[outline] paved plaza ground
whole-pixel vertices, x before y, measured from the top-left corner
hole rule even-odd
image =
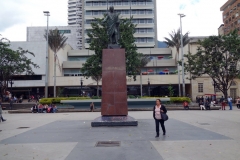
[[[0,124],[0,160],[95,160],[185,160],[240,160],[240,111],[235,106],[232,111],[228,110],[224,111],[220,110],[214,111],[169,111],[168,114],[170,118],[166,123],[166,136],[161,135],[159,138],[155,138],[155,125],[152,116],[152,112],[148,111],[136,112],[129,112],[129,115],[137,119],[139,124],[137,127],[107,127],[91,128],[91,121],[100,115],[100,112],[41,114],[2,114],[8,120]],[[121,141],[120,147],[94,147],[98,141]],[[17,129],[20,127],[30,127],[23,129]]]

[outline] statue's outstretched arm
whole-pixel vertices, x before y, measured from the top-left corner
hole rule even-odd
[[[109,16],[108,15],[103,19],[102,23],[105,23],[107,20]]]

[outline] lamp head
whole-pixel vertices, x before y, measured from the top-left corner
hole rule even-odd
[[[186,16],[186,15],[179,13],[178,15],[182,18]]]
[[[48,11],[43,11],[44,15],[46,16],[50,16],[50,12]]]

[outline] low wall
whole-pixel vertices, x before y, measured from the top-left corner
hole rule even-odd
[[[90,103],[92,103],[93,102],[95,107],[97,108],[101,108],[101,99],[92,99],[90,100],[61,100],[61,103],[67,106],[72,106],[76,109],[88,109],[90,107]],[[127,99],[128,108],[153,108],[156,102],[156,99],[152,98],[153,99]],[[170,98],[161,98],[161,100],[163,104],[168,103],[170,102]]]
[[[75,112],[90,112],[90,109],[75,109],[67,108],[69,109],[64,108],[66,109],[58,109],[58,113]],[[149,108],[145,107],[147,108],[128,108],[128,111],[152,111],[153,107]],[[171,105],[167,105],[169,106],[166,106],[168,111],[175,110],[184,110],[183,107],[179,106]],[[11,110],[7,112],[9,113],[30,113],[32,112],[28,109],[21,109],[19,110]],[[193,110],[199,110],[201,109],[197,106],[190,106],[190,111]],[[222,107],[216,106],[218,107],[212,107],[211,110],[218,110]],[[93,111],[95,112],[100,112],[101,110],[102,109],[98,108]]]
[[[14,110],[19,109],[29,109],[36,103],[31,103],[33,102],[29,103],[13,103],[12,109]],[[10,109],[10,104],[8,103],[2,103],[3,110],[4,109],[8,109],[6,110]]]

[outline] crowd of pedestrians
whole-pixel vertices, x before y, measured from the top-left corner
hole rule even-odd
[[[211,110],[211,108],[215,106],[217,102],[215,96],[211,96],[211,97],[206,96],[205,99],[202,95],[202,97],[196,97],[196,102],[198,103],[201,110]]]
[[[201,110],[209,110],[218,103],[215,97],[210,97],[206,96],[205,99],[202,95],[202,97],[196,97],[196,102],[198,103]],[[228,105],[229,106],[229,110],[232,110],[233,108],[233,98],[230,96],[229,95],[227,99],[226,99],[222,96],[219,101],[219,103],[221,106],[221,110],[226,110],[226,106]],[[237,108],[240,109],[240,97],[239,97],[235,100]]]
[[[32,113],[56,113],[58,110],[56,105],[54,104],[49,104],[51,105],[43,104],[45,105],[36,103],[31,109]]]

